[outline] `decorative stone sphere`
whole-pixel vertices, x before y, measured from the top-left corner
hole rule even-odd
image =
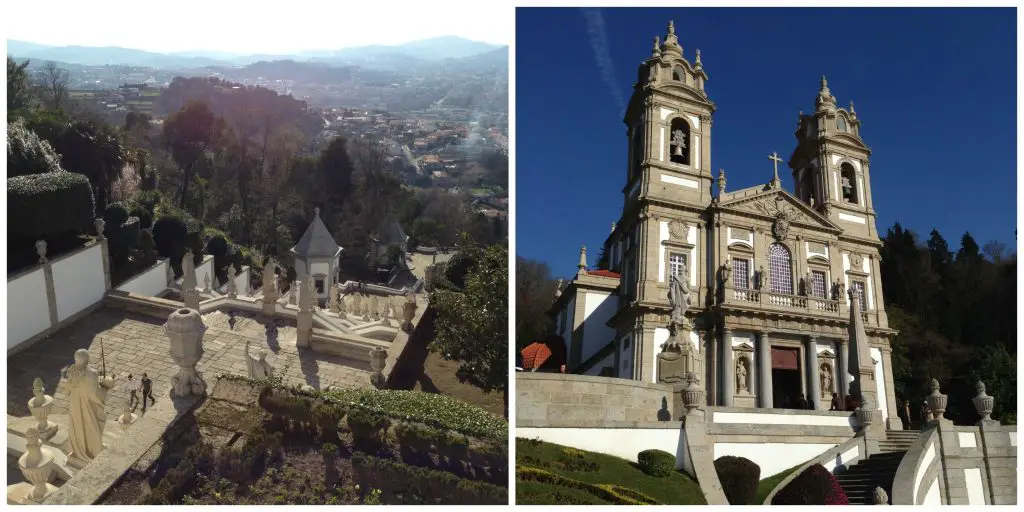
[[[888,495],[885,490],[881,487],[876,487],[873,493],[873,504],[878,505],[889,505],[889,499]]]

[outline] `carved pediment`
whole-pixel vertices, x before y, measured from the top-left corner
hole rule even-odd
[[[746,342],[744,342],[739,345],[733,347],[733,352],[753,352],[755,347]]]
[[[841,229],[816,211],[783,190],[773,190],[769,189],[756,194],[725,201],[719,205],[725,211],[733,211],[757,215],[775,221],[782,219],[787,223],[796,224],[806,227],[817,228],[830,231],[841,232]]]
[[[834,359],[837,357],[836,356],[833,352],[829,350],[825,350],[825,351],[819,353],[818,356],[819,359]]]

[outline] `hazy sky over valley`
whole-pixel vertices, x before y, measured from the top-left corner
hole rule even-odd
[[[122,3],[109,0],[79,1],[58,0],[49,2],[8,2],[4,9],[6,38],[54,46],[116,46],[164,53],[200,50],[241,54],[263,53],[282,54],[306,50],[335,49],[369,45],[393,45],[442,36],[457,36],[472,40],[504,45],[510,44],[513,38],[512,9],[503,2],[456,2],[448,0],[414,1],[327,2],[308,0],[290,0],[270,2],[227,2],[207,0],[180,0],[173,2]]]

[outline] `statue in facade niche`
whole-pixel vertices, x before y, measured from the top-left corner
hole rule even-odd
[[[737,386],[737,391],[746,393],[748,391],[747,380],[747,372],[746,367],[742,359],[737,362],[736,368]]]
[[[831,373],[827,365],[822,365],[820,368],[819,374],[821,385],[822,392],[823,396],[827,393],[832,391],[832,378]]]
[[[670,285],[668,295],[671,308],[671,325],[678,326],[686,325],[686,321],[685,314],[690,304],[690,287],[688,281],[687,271],[684,265],[680,276],[673,274],[670,278]]]
[[[105,402],[106,391],[101,388],[101,379],[97,372],[88,367],[90,355],[86,349],[80,349],[75,352],[75,363],[67,369],[69,396],[69,413],[70,417],[69,442],[71,450],[68,456],[88,461],[96,457],[103,449],[102,437],[106,419]]]

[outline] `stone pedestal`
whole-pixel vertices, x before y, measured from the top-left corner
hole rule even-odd
[[[296,320],[296,347],[310,347],[313,324],[312,313],[300,311],[297,315]]]
[[[407,332],[411,332],[414,327],[412,321],[415,316],[415,314],[417,307],[415,295],[411,293],[406,296],[406,301],[404,304],[402,329]]]
[[[192,289],[187,289],[182,291],[183,295],[185,307],[189,309],[198,310],[200,306],[200,294],[198,290]]]
[[[686,375],[687,386],[682,389],[682,398],[683,404],[686,410],[685,414],[686,418],[699,416],[703,418],[702,411],[706,402],[705,392],[695,375],[691,372]]]
[[[53,408],[54,400],[52,396],[44,394],[45,390],[41,379],[36,378],[33,383],[33,389],[34,397],[28,401],[28,407],[32,415],[38,422],[36,428],[39,438],[43,440],[49,440],[55,435],[58,429],[57,425],[49,421],[48,418]]]
[[[196,368],[204,353],[203,344],[203,336],[207,328],[197,310],[185,308],[173,312],[164,326],[164,330],[170,341],[170,356],[180,368],[178,374],[172,378],[172,396],[200,396],[206,393],[206,384]]]
[[[731,331],[725,330],[723,333],[721,357],[721,381],[722,385],[721,392],[721,405],[727,407],[732,407],[735,394],[735,374],[734,376],[735,363],[733,352]]]

